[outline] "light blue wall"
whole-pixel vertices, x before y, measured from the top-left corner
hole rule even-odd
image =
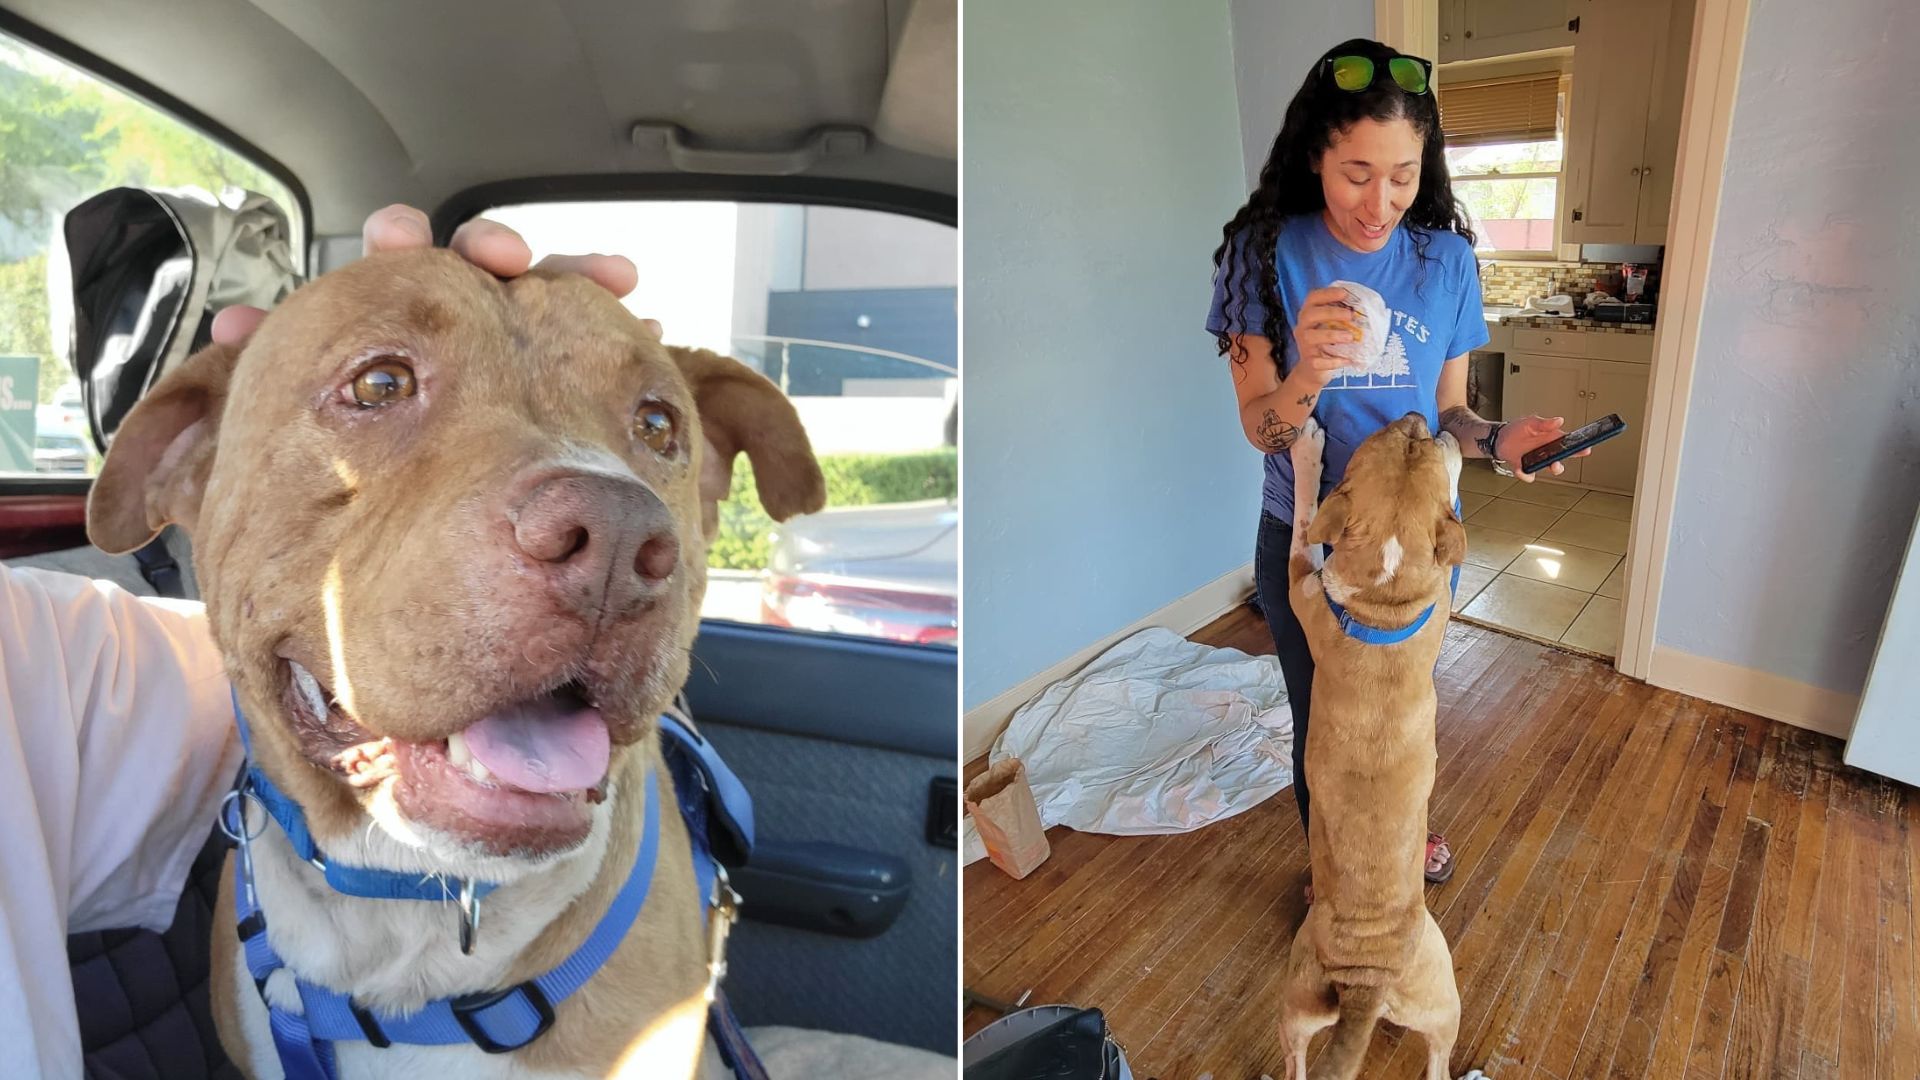
[[[1363,0],[1232,0],[1231,9],[1233,47],[1246,184],[1250,190],[1279,130],[1287,104],[1300,87],[1310,65],[1331,47],[1351,38],[1374,36],[1374,5]]]
[[[1259,501],[1259,459],[1239,430],[1228,373],[1203,328],[1218,230],[1245,195],[1227,1],[1167,3],[1162,0],[969,0],[965,16],[964,175],[964,702],[969,708],[1251,559]]]
[[[1860,691],[1920,497],[1920,175],[1920,84],[1910,60],[1920,37],[1920,7],[1911,0],[1755,0],[1751,12],[1705,304],[1656,639],[1660,645],[1846,693]]]

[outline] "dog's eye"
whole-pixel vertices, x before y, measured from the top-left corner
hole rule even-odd
[[[660,402],[650,401],[642,404],[636,412],[633,427],[635,436],[658,454],[671,454],[676,448],[677,422],[672,409]]]
[[[411,368],[397,359],[387,359],[374,364],[356,377],[351,388],[354,401],[361,406],[376,407],[388,405],[414,395],[416,391],[415,377]]]

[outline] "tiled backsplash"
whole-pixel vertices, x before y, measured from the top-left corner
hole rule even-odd
[[[1481,274],[1484,303],[1496,305],[1522,305],[1530,297],[1551,295],[1557,292],[1570,294],[1578,304],[1592,289],[1602,275],[1619,274],[1619,264],[1586,262],[1571,264],[1532,265],[1515,262],[1501,262],[1487,266]],[[1659,268],[1657,264],[1650,268],[1646,292],[1649,297],[1657,295]]]

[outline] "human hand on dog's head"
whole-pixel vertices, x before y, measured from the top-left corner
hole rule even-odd
[[[531,250],[518,233],[501,223],[475,218],[461,225],[450,239],[449,248],[475,265],[500,278],[515,278],[533,268]],[[372,213],[363,226],[364,254],[432,247],[432,232],[427,214],[404,204],[393,204]],[[540,261],[537,268],[582,274],[622,299],[637,286],[637,271],[631,261],[619,255],[590,254],[586,255],[551,255]],[[239,305],[218,312],[211,330],[214,343],[242,346],[266,314],[262,308]],[[655,319],[640,320],[658,339],[663,329]]]
[[[581,274],[620,298],[626,297],[637,286],[638,272],[631,260],[619,255],[550,255],[533,266],[531,249],[516,231],[499,223],[475,217],[459,227],[450,239],[449,248],[475,265],[499,278],[515,278],[534,268]],[[393,204],[372,213],[363,226],[363,254],[432,248],[431,223],[424,212],[403,204]],[[243,347],[265,316],[265,309],[238,304],[217,312],[211,330],[213,343]],[[731,456],[718,453],[709,443],[709,453],[704,457],[701,480],[702,495],[712,504],[726,497],[731,485]],[[663,338],[663,328],[656,319],[640,318],[640,323],[657,341]]]

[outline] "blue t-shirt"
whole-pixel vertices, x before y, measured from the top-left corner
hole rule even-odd
[[[1365,284],[1382,295],[1393,320],[1384,356],[1371,372],[1343,376],[1330,382],[1314,404],[1313,415],[1327,432],[1322,496],[1341,479],[1353,453],[1365,439],[1408,412],[1421,411],[1437,432],[1437,387],[1444,361],[1488,343],[1477,264],[1471,244],[1453,231],[1424,231],[1425,258],[1419,254],[1409,225],[1396,228],[1383,249],[1370,253],[1355,252],[1333,237],[1319,212],[1287,219],[1277,239],[1277,265],[1284,372],[1298,361],[1290,326],[1310,291],[1343,280]],[[1250,264],[1239,268],[1232,253],[1215,275],[1212,303],[1206,326],[1211,333],[1262,334],[1268,305],[1259,293],[1259,272]],[[1291,524],[1293,510],[1293,474],[1290,452],[1266,454],[1262,504],[1270,513]],[[1235,300],[1228,311],[1225,277],[1235,273]]]

